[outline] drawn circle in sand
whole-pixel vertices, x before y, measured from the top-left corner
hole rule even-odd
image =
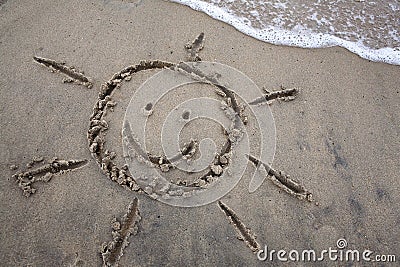
[[[259,97],[262,92],[251,79],[238,70],[220,63],[200,61],[180,63],[170,68],[164,69],[151,77],[146,81],[134,92],[126,111],[123,124],[122,135],[124,156],[130,172],[138,186],[151,197],[169,205],[185,207],[201,206],[216,201],[232,190],[242,177],[247,167],[250,150],[250,138],[246,128],[247,118],[244,114],[244,110],[255,118],[261,141],[257,146],[259,159],[265,163],[271,164],[274,156],[275,148],[275,126],[271,110],[268,105],[248,105],[251,101]],[[207,97],[195,97],[186,100],[170,109],[162,125],[161,142],[164,156],[156,156],[146,149],[146,136],[151,135],[147,130],[146,125],[161,99],[166,96],[170,97],[186,86],[195,83],[204,83],[213,86],[217,94],[222,97],[222,101]],[[226,138],[225,144],[219,148],[212,139],[193,140],[182,147],[179,142],[181,133],[186,126],[195,120],[204,118],[214,122],[222,127]],[[165,175],[171,170],[178,170],[185,173],[206,173],[194,181],[175,183],[170,181]],[[262,183],[266,175],[255,171],[250,182],[249,191],[253,193]]]

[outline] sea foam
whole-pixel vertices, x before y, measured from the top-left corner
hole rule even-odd
[[[240,31],[259,40],[278,45],[296,46],[306,48],[317,48],[337,46],[343,47],[365,59],[377,62],[383,62],[400,66],[400,12],[400,5],[398,1],[386,1],[380,4],[372,1],[365,2],[361,0],[357,1],[324,1],[318,0],[296,1],[253,1],[249,0],[225,1],[211,0],[207,1],[191,0],[173,0],[172,1],[186,5],[195,10],[203,12],[215,19],[228,23]]]

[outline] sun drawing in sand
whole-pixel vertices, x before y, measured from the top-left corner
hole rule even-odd
[[[268,178],[282,190],[301,199],[312,201],[312,194],[299,182],[291,178],[283,172],[272,168],[270,162],[265,162],[262,158],[252,155],[247,151],[244,155],[235,154],[235,149],[240,149],[240,143],[243,138],[245,129],[249,122],[245,110],[246,106],[267,106],[274,100],[293,100],[299,92],[297,88],[289,89],[281,88],[281,90],[271,92],[265,91],[249,101],[239,97],[236,91],[225,82],[219,71],[207,70],[208,67],[224,70],[221,64],[202,61],[198,53],[203,49],[204,35],[202,32],[194,41],[184,47],[189,54],[185,62],[174,63],[156,60],[148,60],[129,66],[114,74],[111,79],[102,84],[92,114],[89,119],[89,129],[87,133],[88,145],[91,154],[105,175],[118,184],[138,194],[145,194],[170,205],[192,207],[216,202],[218,207],[224,212],[240,237],[253,252],[259,251],[260,247],[253,232],[244,224],[233,210],[219,199],[234,187],[225,175],[235,176],[235,156],[243,164],[249,161],[260,171],[262,178],[255,176],[249,186],[249,191],[253,192],[260,186],[264,178]],[[114,151],[106,150],[105,145],[109,124],[106,118],[107,112],[111,112],[117,103],[112,97],[115,90],[121,87],[123,83],[131,80],[134,74],[146,70],[167,70],[171,78],[182,79],[182,84],[191,82],[204,83],[212,86],[220,99],[219,108],[214,113],[222,112],[228,119],[228,125],[224,130],[226,141],[212,157],[206,168],[202,170],[201,175],[192,181],[182,180],[172,182],[163,178],[162,174],[178,168],[187,173],[192,173],[197,171],[193,164],[199,157],[201,150],[201,143],[193,139],[181,146],[175,155],[156,155],[145,150],[135,131],[135,121],[130,120],[128,115],[141,109],[143,120],[151,115],[155,107],[155,101],[139,102],[139,108],[132,99],[125,116],[122,134],[124,152],[122,157],[128,160],[126,165],[118,166],[115,160],[119,155]],[[112,224],[113,239],[102,246],[101,253],[105,267],[117,265],[131,234],[136,234],[140,216],[138,199],[134,198],[122,220],[113,219]],[[63,160],[54,158],[39,167],[34,168],[38,162],[43,162],[44,158],[36,158],[30,163],[28,170],[12,175],[26,197],[37,191],[32,185],[38,181],[49,182],[53,176],[84,167],[88,164],[88,160]],[[53,60],[35,56],[34,61],[65,76],[64,82],[79,84],[92,89],[93,80],[74,68]],[[173,120],[184,124],[196,118],[189,109],[181,109],[181,118]],[[137,166],[143,166],[139,169],[147,169],[136,177]],[[187,103],[195,107],[196,102]],[[203,98],[195,101],[204,101]],[[233,178],[238,181],[240,177]],[[152,171],[157,174],[152,176]]]

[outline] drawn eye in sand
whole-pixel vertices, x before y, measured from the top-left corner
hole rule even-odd
[[[89,150],[101,169],[111,180],[128,189],[140,193],[144,193],[152,198],[173,206],[190,207],[205,205],[218,200],[234,188],[245,172],[249,161],[256,166],[248,187],[250,193],[254,192],[267,177],[276,185],[284,191],[301,199],[312,200],[312,195],[297,181],[280,171],[271,168],[275,150],[275,126],[269,103],[275,100],[293,100],[298,93],[298,89],[284,89],[272,92],[262,91],[242,72],[221,63],[202,61],[198,54],[203,47],[204,36],[203,32],[190,44],[185,47],[188,52],[187,62],[175,63],[156,60],[142,61],[138,64],[124,68],[102,85],[90,119],[87,135]],[[109,125],[106,114],[117,104],[113,99],[113,93],[125,82],[131,80],[134,74],[142,71],[161,70],[144,82],[132,95],[122,125],[122,155],[105,147]],[[161,102],[166,98],[172,98],[187,86],[204,84],[213,96],[192,96],[170,108],[162,122],[160,144],[163,152],[159,155],[147,147],[146,138],[154,134],[147,127],[148,122],[154,117]],[[134,209],[129,209],[121,230],[120,237],[102,247],[102,253],[105,266],[118,263],[131,231],[139,221],[138,200],[134,202]],[[194,137],[181,144],[181,133],[195,121],[206,119],[223,133],[223,142],[218,143],[209,137],[200,139]],[[34,60],[55,72],[59,72],[67,76],[67,81],[92,88],[92,80],[76,69],[46,58],[34,57]],[[219,200],[217,205],[226,215],[241,237],[254,252],[260,248],[254,234],[248,229],[231,208]],[[14,175],[23,190],[29,185],[27,197],[34,192],[30,186],[34,181],[31,176],[42,169]],[[252,146],[252,135],[249,131],[249,126],[259,134],[259,142]],[[66,169],[75,168],[75,164],[81,166],[81,161],[65,161]],[[196,177],[193,179],[170,180],[178,171],[181,177]],[[125,159],[126,165],[118,166],[116,159],[121,157]],[[58,172],[49,165],[49,173]],[[203,132],[202,127],[193,132]],[[27,184],[25,177],[30,179]]]

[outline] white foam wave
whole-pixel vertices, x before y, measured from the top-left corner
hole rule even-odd
[[[173,0],[171,1],[186,5],[195,10],[203,12],[216,19],[227,23],[233,26],[240,31],[259,40],[278,45],[296,46],[306,48],[317,48],[337,46],[343,47],[365,59],[377,62],[383,62],[395,65],[400,65],[400,47],[384,47],[376,49],[366,46],[363,41],[362,37],[356,41],[352,41],[341,38],[330,33],[318,33],[301,25],[296,25],[289,30],[279,26],[280,20],[279,16],[275,18],[275,25],[265,25],[261,28],[252,27],[252,21],[245,17],[241,17],[234,14],[229,9],[199,0]],[[260,17],[256,10],[249,14],[256,21]],[[323,17],[322,19],[314,15],[314,20],[317,23],[325,23]],[[283,3],[280,3],[275,7],[284,10],[288,7]],[[392,31],[393,39],[398,39],[398,33]],[[331,31],[334,31],[334,26],[329,26]],[[373,20],[374,16],[370,14],[369,18]],[[397,7],[390,7],[393,9]]]

